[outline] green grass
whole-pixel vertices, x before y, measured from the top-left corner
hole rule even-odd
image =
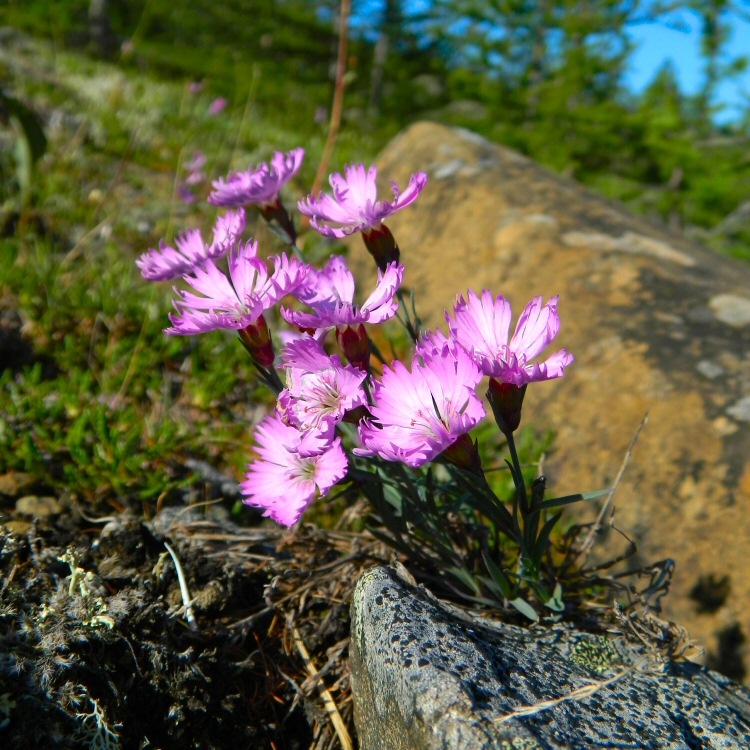
[[[219,335],[195,339],[169,338],[162,333],[169,304],[167,290],[149,285],[134,272],[133,259],[111,242],[72,261],[48,242],[28,238],[14,250],[9,242],[0,267],[4,298],[14,298],[32,352],[24,368],[7,367],[0,378],[0,469],[31,471],[54,488],[67,490],[88,501],[156,498],[187,479],[181,466],[187,456],[208,460],[231,473],[243,464],[237,459],[247,445],[248,419],[253,417],[253,407],[264,402],[241,348],[230,337]]]

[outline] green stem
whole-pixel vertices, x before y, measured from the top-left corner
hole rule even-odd
[[[513,470],[513,476],[516,487],[516,497],[514,502],[518,505],[523,519],[525,520],[529,511],[527,495],[520,462],[514,440],[512,431],[505,434],[510,453]]]
[[[534,546],[534,518],[530,508],[521,466],[512,431],[505,434],[508,445],[513,469],[513,478],[516,490],[514,501],[513,516],[516,523],[520,512],[523,530],[520,536],[520,551],[522,567],[526,567],[522,561],[532,558]]]
[[[399,288],[397,292],[397,297],[399,301],[400,305],[403,309],[404,321],[398,316],[410,336],[415,343],[419,337],[419,331],[416,322],[412,322],[407,306],[406,301],[404,297],[403,290]]]
[[[253,362],[254,365],[267,385],[278,395],[284,388],[284,386],[279,377],[279,376],[274,367],[266,368],[254,361]]]

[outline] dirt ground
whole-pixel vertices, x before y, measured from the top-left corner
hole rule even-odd
[[[145,522],[134,511],[98,519],[86,518],[71,500],[31,493],[22,474],[0,477],[0,635],[0,744],[4,748],[202,748],[344,748],[354,735],[347,658],[349,620],[348,599],[358,574],[371,564],[389,560],[388,550],[368,536],[303,527],[292,533],[273,528],[240,528],[204,507],[167,507]]]

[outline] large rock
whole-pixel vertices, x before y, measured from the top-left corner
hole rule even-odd
[[[511,299],[516,316],[533,295],[559,295],[562,328],[556,343],[574,353],[577,359],[561,380],[531,386],[526,396],[523,424],[554,430],[557,439],[544,467],[554,496],[611,486],[630,442],[646,411],[650,415],[616,495],[616,524],[639,544],[635,565],[672,557],[677,563],[672,592],[664,601],[666,617],[679,621],[714,654],[714,663],[741,678],[744,635],[750,632],[750,584],[745,555],[750,544],[750,268],[666,232],[518,154],[463,130],[419,122],[394,139],[377,160],[381,177],[404,185],[413,171],[426,170],[430,183],[415,203],[389,220],[406,265],[405,284],[415,289],[418,310],[428,325],[444,324],[443,309],[450,308],[457,293],[488,288]],[[373,262],[358,248],[351,255],[357,274],[371,278]],[[615,537],[603,557],[623,551],[623,539]]]
[[[361,750],[513,750],[578,750],[596,747],[647,748],[653,750],[692,750],[697,747],[718,750],[744,750],[750,746],[750,691],[716,673],[690,663],[669,661],[646,645],[633,646],[620,637],[590,635],[565,626],[525,629],[481,618],[473,618],[401,579],[391,568],[371,568],[359,580],[353,596],[350,662],[356,726]]]

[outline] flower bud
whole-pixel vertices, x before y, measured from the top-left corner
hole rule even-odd
[[[363,239],[368,250],[375,260],[379,270],[384,273],[389,263],[399,261],[400,251],[390,230],[383,223],[377,228],[371,228],[362,233]]]
[[[366,372],[369,372],[369,365],[371,348],[369,338],[366,332],[364,324],[360,324],[356,326],[350,326],[338,327],[336,330],[336,336],[339,347],[350,364],[355,366]]]
[[[464,433],[457,438],[453,443],[440,454],[443,459],[452,464],[458,467],[474,474],[482,475],[483,473],[477,442],[471,440],[468,434]]]
[[[528,385],[519,386],[509,383],[504,383],[490,377],[487,396],[497,423],[501,431],[506,435],[514,432],[520,424],[523,399]]]
[[[281,203],[278,198],[272,203],[260,206],[260,212],[264,219],[275,232],[280,235],[285,242],[291,246],[295,244],[296,240],[296,232],[292,221],[288,213]]]
[[[260,315],[255,322],[238,331],[240,339],[246,349],[255,363],[263,367],[268,368],[272,366],[275,358],[275,355],[268,327],[263,315]]]

